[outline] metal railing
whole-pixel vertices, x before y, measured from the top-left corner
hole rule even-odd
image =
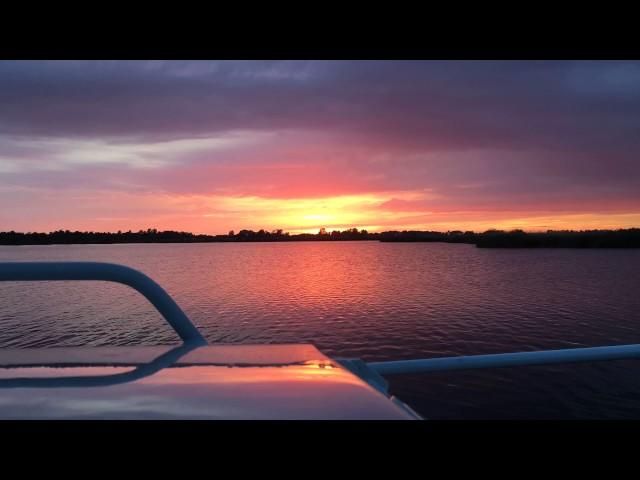
[[[111,263],[91,262],[1,262],[0,267],[0,281],[66,281],[87,280],[106,281],[124,284],[138,291],[157,309],[185,343],[196,344],[207,344],[206,340],[168,293],[153,280],[145,274],[126,266]]]
[[[366,365],[379,374],[384,375],[475,369],[536,365],[564,363],[569,363],[640,358],[640,344],[594,347],[495,354],[466,356],[379,362],[370,362]]]

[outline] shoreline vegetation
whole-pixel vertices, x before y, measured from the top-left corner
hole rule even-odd
[[[155,229],[121,232],[86,232],[63,230],[46,233],[29,232],[25,233],[12,231],[0,233],[0,245],[43,245],[90,244],[159,243],[202,243],[225,242],[271,242],[294,241],[370,241],[393,242],[436,242],[472,244],[479,248],[640,248],[640,228],[609,230],[586,230],[576,231],[564,230],[540,232],[489,230],[481,233],[456,231],[439,232],[431,231],[391,231],[370,233],[356,228],[329,232],[323,228],[316,234],[305,233],[299,234],[291,234],[282,230],[265,231],[241,230],[237,232],[231,231],[225,235],[210,235],[173,231],[159,231]]]

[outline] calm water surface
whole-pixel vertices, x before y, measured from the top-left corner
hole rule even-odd
[[[640,343],[640,250],[486,250],[467,245],[439,244],[395,244],[372,242],[302,242],[296,243],[79,245],[0,247],[0,261],[89,260],[122,263],[145,272],[164,286],[211,342],[238,343],[311,342],[330,356],[357,357],[371,361],[604,345],[618,343]],[[640,418],[640,359],[572,365],[525,367],[391,377],[391,391],[427,417],[437,419],[497,418]],[[172,344],[179,340],[142,296],[124,286],[99,282],[0,283],[0,347]]]

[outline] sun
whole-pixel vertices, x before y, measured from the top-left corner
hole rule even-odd
[[[364,228],[375,224],[376,207],[388,199],[375,195],[352,195],[317,198],[302,198],[282,199],[255,197],[229,197],[222,199],[215,199],[216,208],[232,212],[234,216],[243,219],[240,228],[248,227],[255,229],[263,228],[268,229],[280,228],[291,233],[317,233],[320,228],[324,228],[328,231],[335,230],[343,230],[349,228]]]

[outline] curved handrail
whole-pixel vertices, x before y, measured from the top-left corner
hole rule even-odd
[[[562,363],[573,363],[595,361],[614,360],[640,358],[640,344],[607,346],[523,352],[438,358],[377,362],[370,362],[365,365],[381,375],[386,375],[458,370],[491,368]]]
[[[66,281],[85,280],[108,281],[124,284],[138,291],[157,309],[185,343],[200,344],[208,343],[182,310],[163,288],[148,276],[132,268],[117,264],[98,262],[0,262],[0,281]]]

